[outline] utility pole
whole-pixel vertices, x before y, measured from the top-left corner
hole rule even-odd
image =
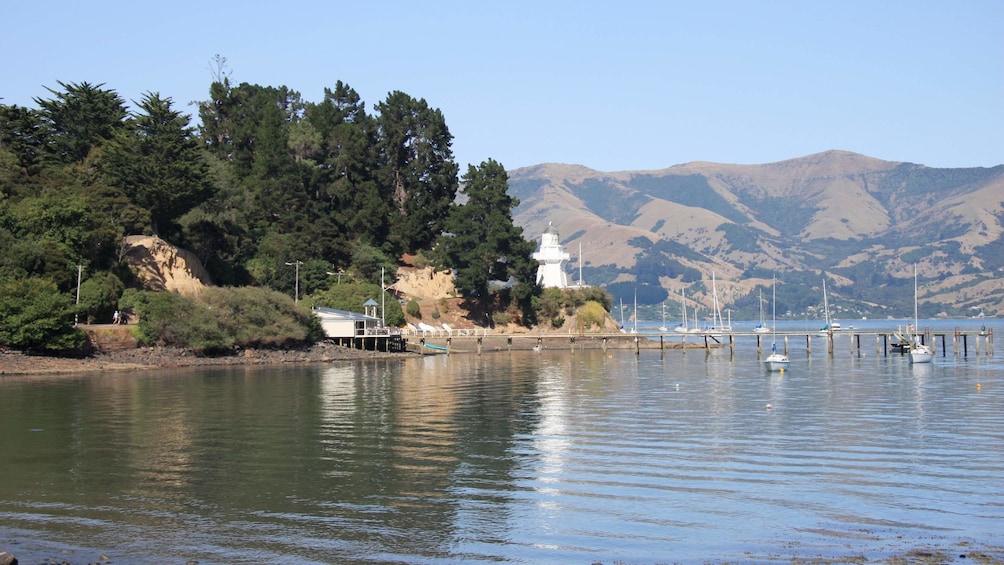
[[[78,264],[77,284],[76,295],[76,302],[74,302],[79,310],[80,292],[81,279],[82,269],[82,265]],[[74,326],[77,326],[78,322],[78,313],[79,312],[75,311],[74,316]]]
[[[285,262],[286,265],[295,266],[295,288],[294,303],[298,303],[298,296],[299,268],[303,263],[299,260],[292,262]]]
[[[341,276],[344,272],[342,268],[339,268],[338,272],[326,271],[327,274],[333,276],[337,276],[337,284],[340,285],[340,282]]]
[[[584,286],[583,278],[582,273],[583,265],[582,248],[582,244],[579,240],[579,284],[580,288]]]
[[[385,267],[384,269],[382,266],[381,271],[381,321],[382,327],[386,327],[385,316],[385,295],[387,290],[394,288],[397,284],[397,281],[393,284],[388,286],[384,286]]]

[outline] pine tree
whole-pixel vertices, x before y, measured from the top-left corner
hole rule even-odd
[[[524,238],[522,228],[513,223],[512,210],[519,205],[519,200],[508,195],[508,176],[503,166],[491,159],[476,167],[470,165],[462,180],[466,202],[450,209],[445,227],[447,232],[439,238],[433,257],[441,268],[452,268],[456,270],[455,286],[487,312],[491,304],[490,286],[493,281],[516,282],[513,295],[525,298],[527,307],[535,285],[536,263],[531,259],[536,244]]]
[[[116,132],[122,128],[127,114],[124,102],[115,91],[102,89],[103,84],[93,85],[89,83],[59,83],[65,93],[46,88],[55,95],[54,99],[34,99],[51,132],[47,154],[59,164],[70,164],[82,162],[94,148],[113,138]]]
[[[149,210],[154,234],[166,229],[170,234],[176,231],[175,223],[182,215],[212,196],[214,189],[209,177],[209,170],[193,128],[189,126],[190,117],[172,109],[170,98],[161,98],[159,94],[147,93],[139,104],[140,113],[130,118],[124,130],[118,133],[105,150],[104,169],[112,185],[121,188],[135,205]]]
[[[385,200],[389,201],[393,208],[389,239],[398,251],[416,251],[428,248],[441,232],[445,218],[456,196],[458,167],[454,161],[451,148],[452,138],[440,110],[430,108],[424,99],[417,100],[400,91],[395,91],[382,103],[377,105],[379,130],[378,145],[380,164],[379,179]]]

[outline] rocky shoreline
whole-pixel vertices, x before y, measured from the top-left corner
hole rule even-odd
[[[222,355],[205,356],[184,348],[166,347],[119,347],[101,350],[90,356],[78,358],[32,355],[17,351],[0,350],[0,375],[60,374],[116,370],[140,370],[181,367],[237,365],[276,365],[294,363],[314,363],[347,360],[406,358],[422,353],[433,354],[446,352],[463,353],[542,349],[547,350],[600,349],[658,348],[662,346],[658,341],[642,340],[640,344],[632,335],[579,335],[526,333],[515,336],[493,335],[483,337],[483,347],[479,348],[476,336],[439,336],[426,338],[412,337],[408,352],[391,352],[363,350],[328,342],[321,342],[300,348],[276,349],[239,348]],[[439,350],[424,350],[420,344],[425,342],[438,346]],[[684,347],[679,343],[666,343],[665,348]],[[686,347],[704,347],[696,342]]]
[[[212,356],[197,355],[188,349],[165,347],[146,347],[100,352],[88,357],[74,358],[31,355],[15,351],[0,351],[0,375],[58,374],[116,370],[141,370],[163,368],[202,366],[248,365],[274,365],[294,363],[311,363],[344,360],[358,360],[407,357],[414,354],[362,350],[326,343],[320,343],[300,349],[238,349],[228,355]]]

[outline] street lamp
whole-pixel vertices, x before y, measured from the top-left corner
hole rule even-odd
[[[298,303],[298,294],[299,268],[303,263],[299,260],[292,262],[285,262],[286,265],[295,266],[295,292],[294,303]]]

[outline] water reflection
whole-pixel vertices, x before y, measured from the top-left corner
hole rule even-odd
[[[997,543],[1004,506],[1002,459],[1004,455],[1004,371],[996,358],[942,359],[932,365],[911,365],[906,358],[848,355],[793,357],[789,372],[766,373],[754,351],[738,348],[734,355],[642,351],[512,352],[296,367],[164,371],[38,379],[0,378],[6,409],[0,415],[0,452],[7,454],[0,489],[0,540],[19,540],[13,550],[23,562],[40,562],[67,549],[87,563],[103,552],[118,562],[198,561],[205,563],[303,562],[428,563],[483,562],[694,562],[800,556],[882,554],[919,544]]]

